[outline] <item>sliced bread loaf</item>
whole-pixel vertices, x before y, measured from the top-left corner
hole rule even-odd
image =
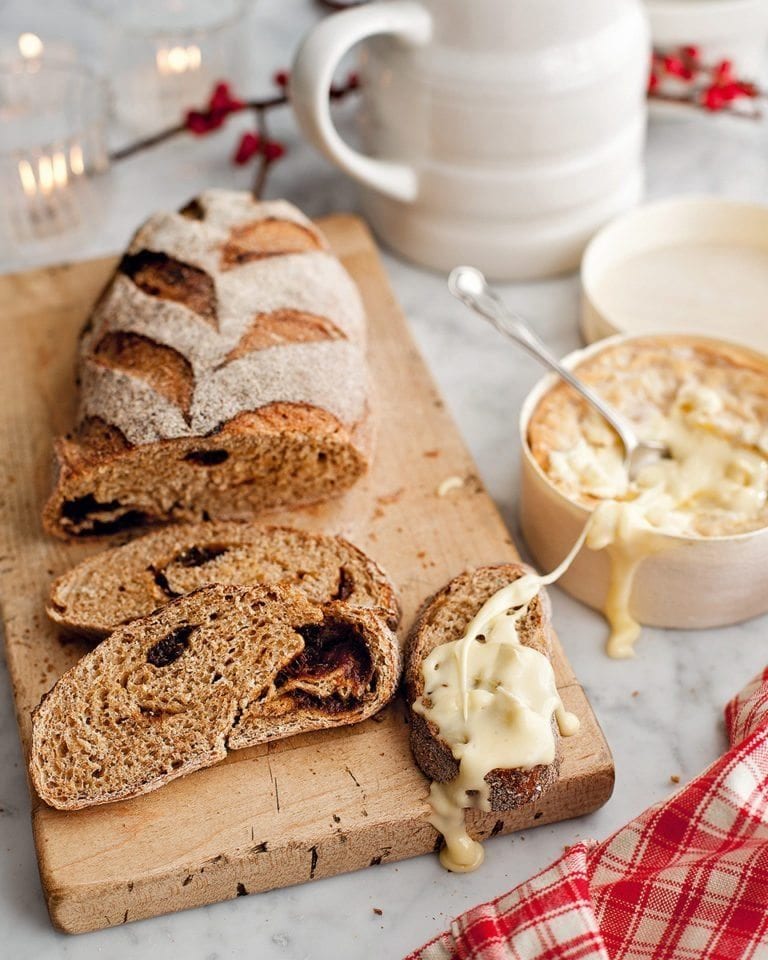
[[[368,381],[364,350],[365,318],[357,288],[314,225],[294,207],[282,201],[257,203],[246,193],[210,189],[178,213],[156,214],[136,233],[82,333],[78,365],[80,409],[73,433],[56,440],[57,482],[42,516],[47,531],[61,537],[105,535],[138,524],[172,520],[247,519],[265,510],[325,499],[346,490],[367,469],[370,449]]]
[[[231,522],[213,522],[171,526],[151,533],[125,545],[92,556],[53,582],[47,611],[50,618],[69,631],[101,638],[125,623],[148,614],[172,600],[209,583],[292,585],[316,602],[339,600],[378,612],[392,630],[399,623],[399,607],[394,588],[377,564],[345,539],[288,528]]]
[[[289,587],[209,585],[170,603],[152,615],[118,629],[63,676],[41,702],[34,714],[30,770],[33,784],[43,801],[60,809],[74,809],[145,794],[178,777],[220,761],[230,751],[309,731],[351,724],[371,716],[393,697],[399,677],[399,652],[396,638],[375,613],[337,601],[322,606]]]
[[[530,570],[521,564],[505,564],[478,568],[462,573],[423,604],[407,640],[404,677],[407,699],[410,706],[424,695],[423,660],[440,644],[461,639],[472,619],[486,601],[498,591]],[[529,769],[494,769],[485,777],[492,811],[512,810],[537,798],[558,776],[558,757],[553,764]],[[427,777],[439,783],[447,783],[457,777],[459,766],[448,745],[440,737],[437,727],[419,714],[411,711],[410,741],[415,760]],[[528,612],[519,625],[519,635],[522,643],[550,658],[552,637],[550,605],[546,593],[542,590],[529,605]],[[560,739],[553,719],[556,742]]]

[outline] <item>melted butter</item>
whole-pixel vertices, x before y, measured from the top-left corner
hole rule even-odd
[[[675,545],[668,535],[689,537],[714,536],[759,525],[766,508],[768,492],[768,458],[761,442],[752,447],[722,434],[719,428],[724,409],[723,396],[708,387],[689,383],[682,386],[667,417],[658,412],[647,420],[642,435],[665,441],[671,457],[646,465],[631,483],[622,464],[623,451],[615,436],[607,442],[592,442],[583,435],[571,450],[551,453],[550,476],[562,485],[601,500],[588,520],[586,543],[592,549],[607,549],[611,563],[611,578],[604,611],[611,628],[606,652],[612,657],[631,657],[641,628],[628,612],[635,572],[646,557]],[[598,441],[605,439],[598,429],[591,437]]]
[[[553,716],[562,736],[572,736],[579,728],[578,718],[566,711],[557,690],[552,665],[544,654],[520,643],[519,626],[529,604],[543,586],[556,580],[573,560],[588,534],[586,527],[563,564],[546,576],[528,573],[495,593],[479,610],[460,639],[437,646],[421,664],[425,695],[413,704],[413,710],[437,726],[440,738],[448,745],[459,766],[458,776],[448,783],[432,783],[430,791],[431,823],[446,839],[440,855],[442,865],[455,872],[474,871],[483,861],[483,846],[471,838],[466,830],[464,810],[471,808],[490,811],[490,790],[485,778],[493,769],[525,769],[554,763],[556,752]]]

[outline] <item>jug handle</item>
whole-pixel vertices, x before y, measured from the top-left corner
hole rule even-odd
[[[308,34],[296,54],[291,71],[290,96],[297,120],[306,137],[332,161],[359,182],[397,200],[411,203],[419,192],[417,171],[407,164],[373,158],[360,153],[346,144],[339,135],[331,119],[329,93],[335,69],[343,56],[355,43],[367,37],[380,34],[391,34],[406,43],[421,45],[430,39],[432,32],[431,17],[424,7],[412,0],[386,0],[337,13],[323,21]]]

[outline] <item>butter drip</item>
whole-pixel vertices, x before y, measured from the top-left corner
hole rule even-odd
[[[555,718],[562,737],[577,733],[579,720],[566,710],[558,693],[551,663],[544,654],[521,643],[519,625],[542,586],[555,581],[570,564],[587,536],[586,528],[565,561],[549,575],[526,574],[495,593],[474,616],[461,639],[438,645],[422,663],[424,695],[413,704],[413,710],[434,724],[460,766],[458,774],[450,783],[433,783],[430,790],[431,822],[446,840],[439,856],[443,866],[455,872],[471,872],[483,862],[483,846],[468,835],[465,822],[465,809],[491,810],[490,790],[485,778],[493,769],[526,769],[554,763],[557,748],[551,720]]]
[[[727,413],[722,393],[701,385],[686,383],[679,388],[667,415],[657,410],[644,420],[641,436],[662,440],[670,449],[671,458],[648,464],[631,483],[622,464],[623,451],[616,437],[611,434],[605,443],[604,427],[589,423],[573,448],[550,452],[549,476],[560,486],[600,500],[587,523],[586,545],[593,549],[607,548],[611,562],[611,581],[604,611],[612,629],[606,651],[613,657],[631,657],[641,628],[629,612],[633,580],[638,567],[646,557],[675,545],[668,535],[691,537],[716,536],[764,526],[768,501],[768,438],[755,436],[751,445],[721,431]]]

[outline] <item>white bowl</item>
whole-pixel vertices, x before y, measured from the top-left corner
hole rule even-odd
[[[768,526],[755,531],[736,535],[701,538],[666,535],[669,548],[645,558],[635,574],[629,612],[640,624],[673,628],[706,628],[732,624],[768,612]],[[572,548],[591,511],[560,493],[531,454],[527,439],[529,422],[542,396],[558,382],[554,375],[548,375],[534,387],[522,406],[519,425],[523,455],[521,459],[521,522],[523,534],[539,570],[545,573],[558,565]],[[569,594],[593,608],[603,610],[610,576],[610,561],[605,549],[597,551],[584,547],[559,583]],[[562,361],[570,368],[612,346],[641,337],[617,335],[570,354]],[[768,369],[768,356],[751,351]],[[713,342],[710,338],[685,335],[685,339]]]
[[[581,264],[582,296],[581,330],[588,342],[617,333],[629,334],[682,332],[728,339],[768,353],[768,325],[765,321],[765,305],[768,300],[768,206],[713,197],[684,197],[650,203],[614,220],[591,239]]]

